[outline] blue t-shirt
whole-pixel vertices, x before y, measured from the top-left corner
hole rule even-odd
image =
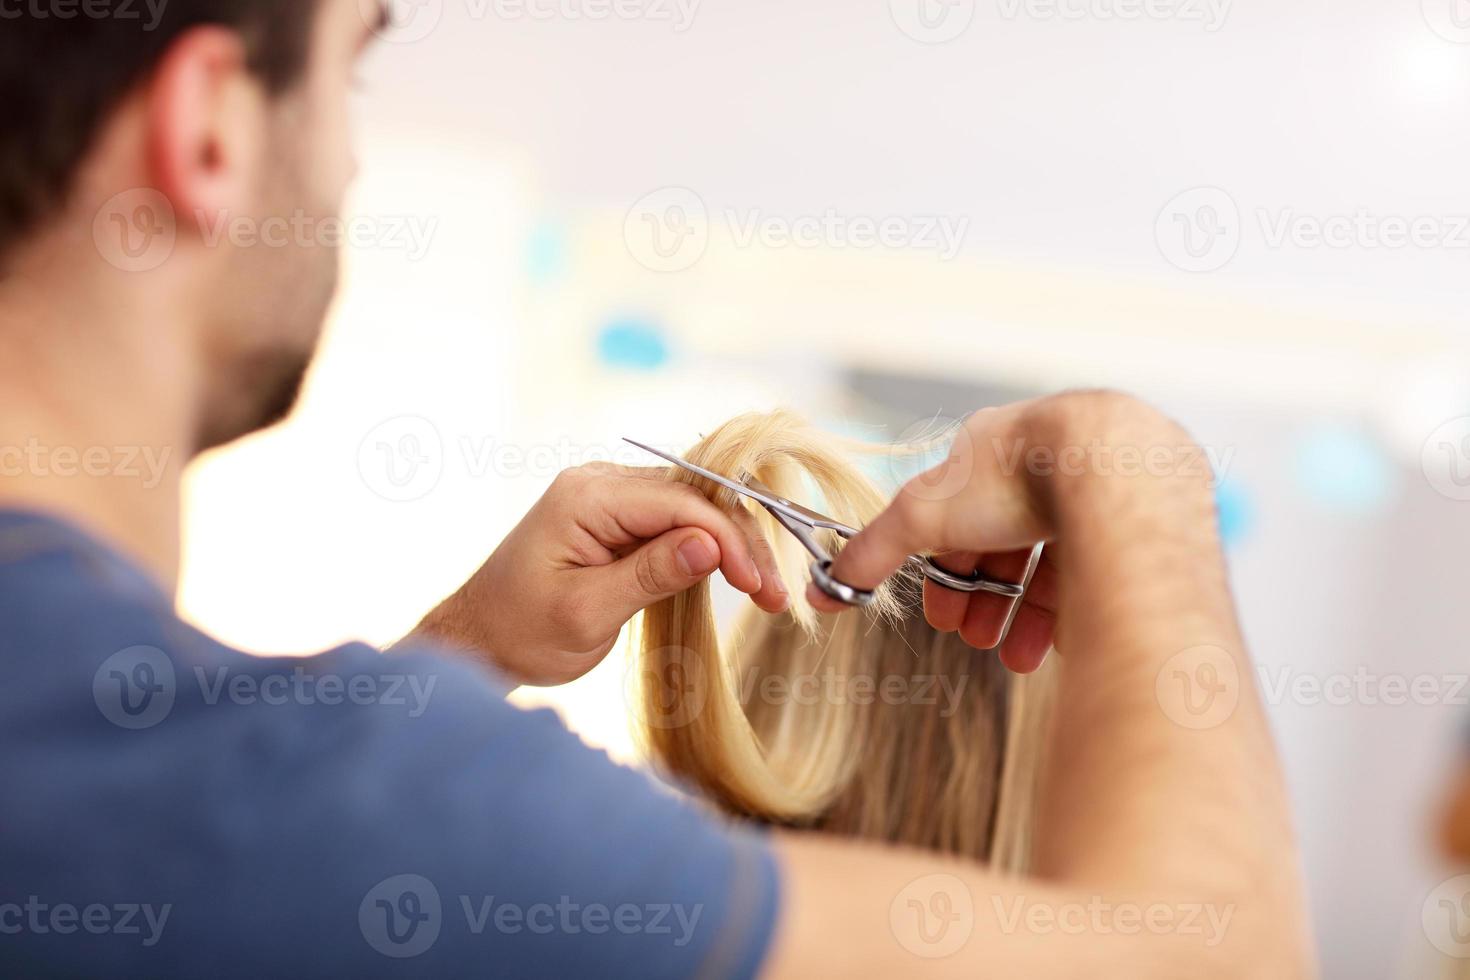
[[[35,514],[0,514],[0,975],[249,977],[746,976],[756,973],[771,938],[778,896],[776,865],[762,837],[722,826],[643,776],[586,747],[549,712],[516,710],[487,671],[453,656],[385,654],[355,645],[306,660],[254,658],[224,647],[178,619],[168,598],[135,566],[71,526]]]

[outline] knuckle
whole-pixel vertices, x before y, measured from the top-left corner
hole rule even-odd
[[[941,509],[928,493],[928,488],[919,477],[908,482],[890,508],[889,513],[899,533],[905,540],[929,542],[928,547],[939,547],[943,523]]]
[[[551,485],[552,491],[571,492],[585,483],[589,475],[582,466],[563,469],[554,478]]]
[[[643,595],[661,595],[669,590],[668,585],[670,577],[661,560],[653,555],[653,549],[644,549],[635,556],[634,563],[635,582]]]
[[[1133,395],[1112,389],[1089,389],[1063,393],[1045,401],[1042,408],[1053,431],[1064,437],[1062,441],[1099,438],[1106,442],[1147,442],[1167,437],[1172,441],[1189,440],[1188,434],[1175,422],[1153,405]]]

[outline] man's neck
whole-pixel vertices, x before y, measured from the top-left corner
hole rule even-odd
[[[71,282],[66,289],[48,288],[41,277],[22,274],[0,282],[0,339],[6,354],[0,365],[0,508],[35,510],[66,519],[107,541],[144,567],[170,594],[176,589],[180,562],[180,504],[183,467],[194,452],[191,408],[196,375],[162,311],[148,308],[141,296],[119,302],[115,292],[104,300]]]

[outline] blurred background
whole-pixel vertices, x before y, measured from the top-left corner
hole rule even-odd
[[[889,441],[984,405],[1080,385],[1118,386],[1152,399],[1185,423],[1212,454],[1234,581],[1295,802],[1326,977],[1426,977],[1469,949],[1458,910],[1439,902],[1451,875],[1431,847],[1435,807],[1470,720],[1465,589],[1470,540],[1470,215],[1470,4],[1453,0],[618,0],[394,0],[400,22],[366,63],[358,107],[361,163],[343,293],[301,412],[287,425],[206,459],[190,478],[184,613],[227,641],[264,653],[315,651],[355,637],[389,644],[474,570],[561,469],[597,459],[645,464],[623,435],[679,450],[734,413],[791,405],[838,432]],[[517,699],[556,707],[588,741],[630,761],[620,652],[583,682]]]

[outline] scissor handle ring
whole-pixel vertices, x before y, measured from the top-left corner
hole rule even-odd
[[[1023,597],[1026,590],[1026,584],[1005,582],[992,579],[976,570],[967,575],[962,575],[949,571],[938,564],[931,556],[917,556],[913,559],[926,578],[947,589],[965,593],[985,592],[1008,598],[1015,599]]]
[[[810,573],[814,584],[826,595],[835,600],[850,606],[861,608],[869,606],[876,600],[875,592],[861,590],[841,582],[830,574],[832,561],[818,561],[811,564]]]

